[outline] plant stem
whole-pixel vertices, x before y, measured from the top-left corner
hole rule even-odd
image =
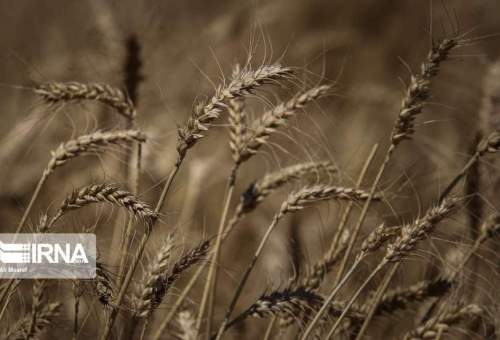
[[[357,267],[363,259],[360,255],[355,261],[347,272],[342,278],[340,282],[334,287],[321,307],[316,314],[313,319],[309,324],[300,340],[305,340],[310,334],[315,326],[320,320],[325,311],[326,311],[336,295],[352,275]]]
[[[352,232],[347,249],[342,260],[335,282],[339,282],[342,276],[347,265],[348,260],[351,254],[358,236],[363,224],[377,187],[380,181],[388,163],[391,158],[396,146],[393,144],[391,144],[386,153],[384,161],[380,167],[375,179],[371,187],[369,196],[364,205],[360,215],[356,224]]]
[[[368,314],[364,321],[360,330],[357,335],[355,340],[360,340],[366,331],[370,322],[371,321],[380,302],[383,296],[387,290],[390,283],[400,265],[400,262],[396,262],[392,267],[388,273],[385,276],[384,280],[377,290],[369,309]]]
[[[217,283],[218,265],[219,256],[227,217],[235,185],[238,166],[236,164],[232,169],[229,176],[225,195],[223,208],[215,244],[214,248],[214,252],[211,258],[207,279],[204,289],[196,322],[194,339],[198,339],[198,333],[201,328],[203,317],[207,303],[209,303],[207,323],[207,330],[209,335],[211,331],[211,324],[214,308],[214,301]]]
[[[167,315],[163,320],[157,331],[152,339],[155,340],[159,340],[162,334],[170,322],[176,314],[177,311],[191,290],[194,286],[198,279],[209,262],[205,261],[199,266],[197,270],[194,274],[190,279],[188,283],[184,288]],[[229,229],[236,225],[239,221],[243,215],[235,214],[235,216],[231,219],[227,228],[223,236],[222,241],[224,241],[229,234]]]
[[[120,288],[119,293],[114,306],[109,316],[108,316],[106,324],[101,340],[107,340],[111,334],[111,330],[118,313],[118,309],[125,296],[126,291],[131,281],[144,250],[147,242],[155,224],[158,220],[158,216],[161,211],[168,192],[183,160],[179,160],[176,164],[165,184],[154,211],[156,217],[150,225],[148,225],[145,233],[139,244],[135,257],[132,262],[125,278]]]
[[[350,201],[347,206],[341,218],[341,220],[336,232],[329,250],[327,254],[327,258],[330,258],[334,254],[344,230],[347,224],[348,219],[352,210],[354,206],[354,202]],[[375,144],[372,149],[368,157],[365,162],[357,180],[356,184],[356,188],[359,189],[363,182],[366,175],[368,169],[379,147],[379,144]]]
[[[462,178],[466,175],[469,170],[479,159],[481,155],[479,152],[476,152],[469,160],[459,173],[458,173],[448,185],[442,192],[438,201],[438,203],[441,203],[449,194]]]
[[[23,227],[35,202],[38,197],[42,187],[46,181],[49,175],[48,171],[44,171],[39,181],[33,194],[32,195],[28,205],[18,225],[17,229],[15,233],[19,233]],[[0,296],[0,300],[2,299]]]
[[[272,232],[277,225],[280,220],[283,216],[283,213],[279,213],[274,216],[273,220],[268,228],[261,241],[254,255],[250,264],[244,274],[238,286],[227,310],[223,321],[218,331],[215,339],[219,340],[225,330],[230,318],[233,311],[247,281],[256,264],[256,263],[259,258],[266,243]]]
[[[273,328],[277,320],[277,316],[275,315],[274,315],[269,323],[264,336],[263,340],[268,340],[270,339],[272,334]]]
[[[382,260],[376,268],[372,272],[363,283],[360,287],[355,293],[344,308],[342,313],[337,320],[324,340],[329,340],[333,335],[337,329],[340,325],[342,321],[349,311],[351,307],[359,296],[368,283],[369,283],[380,270],[382,270],[387,263],[386,261]],[[302,340],[306,340],[306,337],[303,337]]]

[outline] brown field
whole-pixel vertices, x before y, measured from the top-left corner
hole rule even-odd
[[[491,0],[465,1],[298,1],[163,1],[157,0],[1,1],[0,105],[2,114],[0,150],[0,232],[96,233],[98,270],[95,280],[0,280],[0,339],[354,339],[500,339],[500,192],[500,2]]]

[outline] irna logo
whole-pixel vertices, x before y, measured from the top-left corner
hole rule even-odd
[[[95,234],[0,234],[0,279],[9,275],[13,275],[17,278],[93,278],[95,275],[95,259],[96,253]]]

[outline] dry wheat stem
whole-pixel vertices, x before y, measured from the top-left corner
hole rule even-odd
[[[461,170],[452,180],[442,192],[440,197],[440,201],[446,198],[451,192],[458,183],[468,172],[485,154],[492,153],[496,153],[500,148],[500,132],[496,132],[491,133],[488,137],[484,139],[478,144],[477,149],[473,156],[469,160],[466,164]]]
[[[214,308],[214,301],[216,292],[217,280],[217,267],[222,240],[226,224],[226,220],[233,194],[236,178],[238,166],[236,164],[231,171],[228,180],[224,201],[223,208],[213,253],[210,263],[206,281],[196,321],[195,331],[199,332],[207,303],[208,303],[207,334],[211,334],[211,325]]]
[[[126,294],[126,292],[134,274],[137,266],[144,251],[145,247],[153,228],[158,220],[158,217],[162,209],[166,195],[163,194],[167,191],[177,172],[178,167],[175,167],[166,183],[162,195],[158,201],[152,216],[151,222],[147,227],[145,233],[141,239],[136,252],[129,269],[122,284],[119,288],[119,293],[116,300],[116,306],[111,311],[107,319],[104,331],[101,337],[101,340],[107,340],[111,334],[112,328],[118,313],[118,309]]]
[[[499,235],[500,231],[500,215],[495,213],[494,213],[483,223],[481,227],[479,236],[458,267],[454,269],[452,273],[446,277],[448,280],[455,281],[460,273],[465,267],[472,257],[477,251],[482,244],[487,240],[494,237]],[[448,300],[442,304],[436,314],[440,315],[444,314],[450,300]],[[440,302],[438,300],[427,310],[433,310],[436,304]]]
[[[264,334],[263,340],[267,340],[271,339],[271,338],[273,331],[274,326],[278,318],[276,317],[278,316],[273,316],[268,325],[266,329],[265,336]]]
[[[365,287],[373,277],[389,263],[396,263],[401,261],[403,256],[414,249],[417,243],[428,236],[429,233],[433,231],[437,224],[440,222],[456,209],[458,203],[457,199],[452,198],[445,200],[438,205],[429,209],[424,217],[420,218],[409,224],[405,225],[401,228],[401,235],[396,238],[387,248],[386,254],[379,264],[363,283],[350,300],[343,312],[330,331],[329,336],[333,335],[343,319],[348,313],[350,308]],[[306,340],[331,302],[341,287],[354,272],[354,271],[368,253],[361,251],[356,258],[350,269],[328,296],[323,306],[316,315],[312,322],[308,326],[301,340]]]
[[[352,210],[354,206],[354,202],[349,202],[348,205],[343,214],[340,222],[329,249],[325,257],[326,258],[330,258],[335,253],[342,235],[346,226]],[[370,153],[365,162],[360,173],[356,183],[356,188],[360,188],[364,180],[368,170],[379,148],[379,144],[375,144],[372,148]]]
[[[480,317],[484,314],[484,310],[477,305],[471,304],[461,308],[458,307],[436,318],[430,320],[426,323],[409,332],[404,336],[403,340],[413,340],[434,339],[437,335],[441,327],[443,332],[446,331],[450,327],[466,321]]]
[[[290,194],[283,203],[279,211],[274,217],[270,225],[263,236],[259,245],[233,296],[222,323],[217,333],[216,339],[219,340],[225,330],[233,311],[245,285],[258,260],[267,241],[272,232],[278,224],[285,214],[297,211],[303,209],[307,206],[321,201],[333,199],[352,200],[358,201],[367,199],[370,195],[363,190],[326,185],[318,184],[319,185],[307,186],[296,192]]]
[[[293,180],[302,178],[307,175],[323,171],[327,173],[334,173],[338,170],[330,161],[322,161],[320,162],[308,162],[296,164],[266,175],[261,179],[250,185],[248,189],[242,194],[240,202],[235,210],[233,216],[228,223],[223,236],[222,241],[226,239],[234,228],[244,215],[255,209],[263,200],[277,189]],[[198,269],[192,277],[170,310],[166,318],[163,319],[158,331],[156,333],[154,339],[158,340],[162,332],[175,315],[176,311],[180,307],[204,269],[208,262],[204,262]]]
[[[286,120],[295,114],[300,109],[324,95],[331,87],[323,85],[298,94],[293,98],[285,103],[283,103],[263,114],[263,116],[252,124],[251,130],[233,139],[231,145],[235,162],[234,168],[231,172],[229,179],[225,202],[216,240],[215,251],[212,261],[209,267],[208,277],[200,305],[200,311],[198,315],[196,330],[200,329],[205,306],[208,300],[209,308],[208,306],[207,335],[211,334],[211,327],[217,283],[218,270],[217,266],[222,239],[226,226],[226,220],[234,188],[236,172],[240,165],[252,157],[262,145],[264,145],[269,137],[277,128],[286,124]],[[234,116],[241,116],[235,113],[238,109],[230,110]],[[232,121],[241,122],[240,120],[233,117]],[[233,131],[239,128],[234,127]]]
[[[449,53],[458,43],[456,39],[443,39],[434,44],[428,54],[426,60],[422,63],[420,74],[411,77],[411,80],[403,99],[399,113],[391,134],[391,143],[388,149],[384,160],[380,168],[372,185],[372,193],[375,190],[397,146],[405,139],[410,139],[414,131],[414,121],[418,115],[422,112],[425,102],[430,97],[429,89],[432,78],[436,76],[439,70],[440,64],[447,59]],[[371,202],[370,198],[365,204],[352,233],[350,246],[346,252],[338,273],[336,281],[338,282],[344,271],[356,240],[366,217]]]
[[[393,264],[391,269],[387,272],[385,277],[382,283],[378,288],[376,292],[374,300],[371,304],[367,316],[364,320],[360,330],[357,335],[355,340],[361,340],[368,327],[369,324],[374,316],[378,306],[383,296],[387,290],[390,283],[392,279],[396,273],[401,263],[402,262],[398,262]]]

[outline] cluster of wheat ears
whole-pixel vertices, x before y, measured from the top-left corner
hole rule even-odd
[[[74,298],[58,301],[49,298],[48,287],[55,284],[53,280],[32,280],[31,308],[6,330],[2,337],[10,339],[37,339],[52,333],[58,326],[61,310],[65,304],[73,311],[72,332],[67,338],[85,337],[81,330],[84,321],[80,312],[84,287],[91,289],[93,300],[99,303],[105,320],[98,332],[103,340],[117,336],[145,339],[177,338],[193,340],[201,338],[220,339],[229,336],[235,325],[240,325],[250,318],[265,318],[270,320],[263,339],[290,337],[304,340],[316,337],[323,339],[376,337],[369,328],[375,319],[389,320],[398,312],[431,301],[424,314],[414,326],[400,336],[405,339],[439,339],[458,328],[467,329],[473,323],[494,332],[494,321],[481,304],[450,298],[464,267],[482,245],[500,233],[500,215],[486,216],[472,245],[452,270],[408,286],[388,289],[398,269],[440,226],[445,219],[454,216],[464,203],[464,198],[451,195],[455,187],[482,158],[495,154],[500,149],[500,134],[495,132],[483,138],[465,166],[420,217],[400,226],[366,226],[366,216],[375,202],[389,199],[390,193],[380,190],[380,182],[399,145],[414,136],[416,120],[428,102],[431,83],[452,51],[467,44],[465,37],[457,35],[434,41],[418,72],[411,76],[391,133],[387,151],[372,183],[367,185],[363,180],[377,150],[376,145],[366,160],[355,187],[331,185],[329,180],[339,169],[329,161],[312,161],[288,165],[257,180],[236,199],[235,188],[240,168],[263,148],[276,131],[290,124],[290,119],[331,92],[331,85],[321,84],[302,90],[252,120],[247,113],[245,100],[265,87],[285,87],[299,70],[271,63],[253,67],[251,63],[234,67],[231,76],[217,88],[213,96],[197,105],[187,122],[178,128],[177,156],[155,206],[140,199],[141,147],[147,140],[147,133],[138,129],[140,117],[128,92],[106,84],[62,83],[46,83],[34,87],[34,93],[51,105],[95,101],[110,107],[126,121],[126,130],[98,131],[75,138],[61,144],[54,150],[18,225],[17,232],[25,232],[35,203],[49,177],[78,157],[98,154],[112,147],[124,147],[127,157],[127,183],[122,185],[110,183],[93,183],[71,192],[52,214],[44,213],[34,224],[37,232],[51,233],[65,229],[61,220],[74,210],[85,209],[92,204],[107,204],[122,208],[129,218],[124,226],[120,262],[115,271],[98,258],[95,280],[68,280],[62,283],[74,292]],[[234,164],[229,172],[219,225],[215,236],[202,240],[193,248],[178,254],[178,240],[172,231],[146,264],[144,255],[148,242],[163,222],[160,218],[172,185],[188,154],[223,116],[228,116],[229,145]],[[328,251],[303,274],[277,289],[266,292],[236,316],[235,310],[271,235],[286,216],[324,201],[347,201]],[[246,216],[255,210],[272,194],[292,182],[306,183],[288,195],[274,215],[239,280],[222,320],[214,320],[221,250],[228,236]],[[0,319],[7,314],[21,280],[12,279],[3,284],[0,294]],[[369,255],[376,264],[362,282],[352,279]],[[188,302],[191,289],[199,281],[204,282],[203,294],[195,304]],[[165,299],[182,276],[188,277],[187,285],[178,287],[174,302]],[[355,209],[361,209],[352,229],[346,224]],[[142,236],[138,242],[132,242],[133,231],[141,228]],[[367,289],[373,289],[373,293],[360,300]],[[352,294],[338,294],[348,286]],[[382,278],[374,285],[375,276]],[[162,315],[153,319],[155,312]],[[307,181],[315,176],[316,182]]]

